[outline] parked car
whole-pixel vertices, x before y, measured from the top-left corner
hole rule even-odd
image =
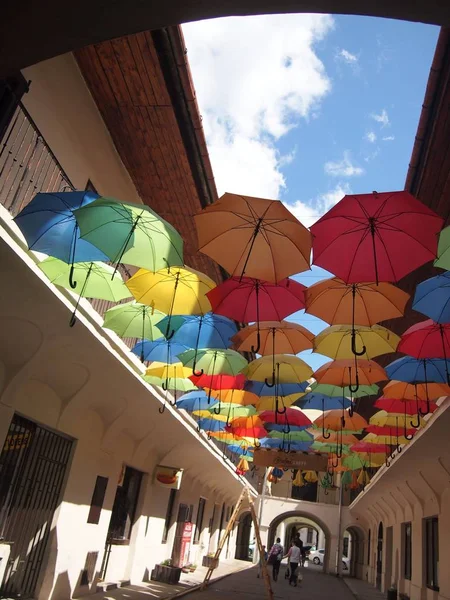
[[[310,551],[309,555],[308,560],[313,562],[314,564],[319,565],[323,564],[325,556],[325,549],[320,549],[318,550]],[[344,556],[342,558],[342,565],[344,570],[349,570],[350,559]]]

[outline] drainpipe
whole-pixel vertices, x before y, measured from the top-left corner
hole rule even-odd
[[[342,533],[342,514],[343,498],[343,494],[342,475],[340,475],[339,492],[339,500],[338,523],[338,539],[337,541],[338,545],[337,552],[336,577],[342,577],[342,558],[343,554]]]
[[[263,511],[263,506],[265,498],[266,492],[267,481],[269,470],[266,466],[262,486],[263,484],[262,492],[260,496],[260,502],[258,514],[258,525],[260,529],[261,534],[261,527]],[[256,565],[259,561],[259,551],[257,543],[255,546],[254,559],[253,561]]]

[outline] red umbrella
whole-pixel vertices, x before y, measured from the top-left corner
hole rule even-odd
[[[406,191],[400,191],[346,196],[311,227],[313,238],[313,263],[328,270],[348,283],[371,281],[395,282],[423,264],[436,258],[437,248],[437,235],[443,225],[443,220],[434,212]]]
[[[401,337],[397,350],[412,357],[421,359],[430,358],[441,358],[445,359],[445,364],[447,377],[447,381],[450,385],[450,377],[447,365],[447,359],[450,355],[450,324],[439,324],[429,319],[418,323],[412,326],[405,331]]]
[[[299,427],[310,426],[312,422],[301,410],[293,408],[286,408],[284,413],[280,414],[275,411],[271,411],[269,410],[261,412],[258,416],[264,423],[273,423],[286,424]]]
[[[235,376],[218,374],[212,375],[203,374],[199,376],[192,375],[188,378],[198,387],[216,390],[229,389],[237,389],[242,390],[246,381],[246,376],[239,374]]]
[[[374,406],[383,410],[389,413],[392,413],[410,415],[416,415],[420,409],[425,413],[427,409],[427,401],[393,399],[381,397],[375,402]],[[436,404],[430,402],[429,412],[433,412],[438,408]]]
[[[370,425],[365,428],[368,433],[373,433],[384,436],[389,436],[393,438],[397,438],[403,436],[406,431],[407,439],[412,439],[412,437],[416,432],[415,428],[405,430],[401,427],[391,426],[386,426]]]
[[[258,327],[257,348],[252,348],[253,352],[258,353],[260,344],[259,321],[280,321],[289,315],[304,308],[304,294],[305,286],[293,280],[288,278],[276,283],[272,283],[256,279],[244,277],[232,277],[210,291],[207,295],[214,313],[222,315],[243,323],[257,322]]]
[[[349,447],[352,452],[365,453],[377,453],[390,454],[391,450],[388,445],[370,443],[368,442],[360,441],[353,445]]]

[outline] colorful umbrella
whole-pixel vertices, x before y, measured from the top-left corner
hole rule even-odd
[[[328,410],[322,415],[316,418],[314,422],[314,425],[322,428],[322,434],[326,439],[328,435],[324,434],[325,430],[339,431],[343,430],[348,431],[361,432],[367,425],[367,421],[360,415],[354,412],[352,416],[345,410]]]
[[[307,427],[311,425],[311,421],[300,409],[294,408],[287,408],[281,415],[274,411],[268,410],[260,413],[259,417],[263,423],[277,423],[301,427]]]
[[[230,424],[230,422],[237,418],[244,417],[248,417],[252,416],[256,414],[256,409],[252,406],[243,406],[235,404],[218,402],[213,404],[208,408],[206,410],[207,412],[212,413],[216,416],[221,416],[225,419],[227,424]]]
[[[158,339],[160,340],[152,341],[144,340],[140,341],[132,348],[132,352],[141,358],[142,361],[155,361],[170,364],[179,362],[178,355],[186,351],[187,347],[172,341],[173,340]]]
[[[261,444],[256,440],[267,436],[267,432],[258,416],[252,416],[248,417],[240,417],[233,420],[230,424],[226,426],[226,431],[233,434],[235,437],[240,438],[252,439],[255,441],[253,445],[257,447]]]
[[[442,383],[447,384],[447,375],[450,365],[449,361],[442,359],[419,359],[408,356],[405,356],[390,363],[386,368],[387,379],[402,381],[408,383]]]
[[[175,394],[178,392],[184,392],[184,393],[193,391],[196,393],[200,392],[193,383],[188,379],[180,377],[169,377],[164,380],[160,377],[155,375],[143,375],[143,380],[150,384],[161,387],[163,384],[163,389],[168,390],[173,390]]]
[[[189,392],[185,394],[176,401],[176,407],[190,412],[203,410],[207,410],[211,405],[205,392],[201,390],[194,390],[196,391]],[[213,403],[217,398],[212,398]]]
[[[255,405],[258,401],[258,396],[244,390],[234,389],[218,389],[213,391],[213,396],[220,402],[225,403],[229,403],[244,406]]]
[[[204,373],[212,376],[216,374],[233,375],[238,375],[248,364],[246,359],[241,355],[233,350],[221,349],[203,349],[199,350],[189,350],[180,354],[179,359],[184,365],[192,368],[194,375],[200,376]],[[194,370],[197,368],[201,369],[199,373]]]
[[[240,374],[235,376],[225,375],[221,374],[211,375],[204,374],[200,376],[190,375],[189,379],[198,387],[207,389],[220,390],[224,389],[225,390],[236,389],[243,390],[246,382],[246,377]]]
[[[282,202],[227,193],[216,202],[194,216],[199,240],[199,249],[220,264],[230,273],[238,277],[248,276],[272,282],[277,282],[292,274],[300,273],[310,268],[311,234],[289,211]]]
[[[450,323],[450,271],[428,279],[417,286],[412,306],[413,309],[427,316],[437,323]]]
[[[356,360],[343,359],[341,360],[331,361],[320,367],[313,375],[316,380],[321,384],[330,384],[342,387],[349,387],[351,392],[356,393],[359,389],[359,385],[372,385],[381,381],[384,381],[390,378],[382,367],[373,361],[360,359]]]
[[[434,266],[447,270],[450,270],[450,227],[446,227],[440,232],[439,239],[437,254],[437,258],[434,263]]]
[[[318,481],[317,471],[304,471],[303,474],[305,482],[310,483],[314,483]]]
[[[377,467],[382,465],[385,460],[383,456],[376,455],[372,456],[368,454],[361,456],[361,452],[344,457],[342,461],[343,466],[347,467],[350,470],[356,470],[365,468],[370,467]]]
[[[364,354],[366,359],[370,359],[396,350],[400,340],[398,336],[386,328],[379,325],[374,325],[370,327],[357,325],[353,328],[348,325],[334,325],[325,329],[315,337],[314,344],[314,352],[327,356],[336,360],[345,359],[349,359],[356,355],[360,356]],[[361,347],[361,351],[356,349]]]
[[[271,431],[268,435],[269,439],[280,439],[287,438],[290,442],[294,443],[299,442],[307,442],[312,443],[314,438],[313,438],[312,434],[305,430],[301,430],[299,431],[292,431],[287,434],[283,432],[277,431]]]
[[[297,354],[303,350],[312,349],[313,345],[314,335],[308,330],[300,325],[286,321],[263,321],[259,324],[260,340],[260,345],[259,352],[262,356],[278,354]],[[257,345],[258,325],[252,325],[242,329],[233,337],[232,341],[236,350],[249,352]]]
[[[299,394],[292,394],[288,396],[277,396],[279,397],[271,396],[263,396],[258,399],[257,396],[256,407],[258,411],[274,410],[277,403],[283,407],[289,407],[293,405],[299,398]]]
[[[450,396],[450,386],[443,383],[416,383],[412,384],[406,382],[393,380],[387,383],[383,390],[383,394],[388,398],[411,400],[434,400],[446,396]]]
[[[347,283],[370,282],[395,282],[423,264],[435,258],[437,250],[437,235],[443,224],[443,219],[406,191],[356,195],[347,195],[333,207],[311,227],[313,238],[313,263],[324,268],[338,276]]]
[[[174,331],[173,341],[183,344],[191,348],[211,348],[224,349],[231,346],[231,338],[237,333],[237,327],[235,323],[229,319],[225,317],[211,313],[203,315],[192,315],[172,316],[171,320],[172,328]],[[164,334],[167,330],[169,317],[165,317],[157,325]]]
[[[439,358],[443,358],[446,371],[447,384],[450,384],[450,376],[447,362],[447,358],[450,354],[450,324],[438,324],[431,320],[427,320],[413,325],[404,332],[398,347],[398,351],[418,359]]]
[[[158,377],[163,382],[161,387],[165,390],[169,390],[168,381],[172,379],[176,380],[180,378],[187,378],[191,371],[187,368],[183,366],[181,362],[170,364],[158,362],[154,362],[147,369],[145,375],[147,376]]]
[[[278,383],[278,397],[283,397],[290,396],[294,394],[303,394],[309,385],[308,381],[304,381],[299,383]],[[274,392],[272,385],[268,385],[262,381],[257,381],[247,380],[245,383],[245,389],[261,397],[273,396]]]
[[[348,399],[344,397],[331,397],[315,393],[309,393],[301,398],[298,398],[293,404],[303,410],[322,410],[323,412],[327,410],[336,409],[348,408],[352,406],[352,402]]]
[[[80,232],[73,211],[90,204],[98,198],[98,194],[88,191],[70,192],[50,192],[38,193],[32,200],[14,219],[26,239],[29,249],[47,254],[59,259],[71,265],[78,262],[104,261],[109,259],[106,255],[88,241],[80,238]],[[74,290],[77,284],[73,279],[73,267],[69,274],[70,287]]]
[[[113,331],[122,338],[139,338],[154,341],[162,337],[162,332],[155,326],[166,314],[151,307],[133,301],[112,307],[105,312],[103,327]]]
[[[353,453],[372,454],[389,454],[391,450],[388,445],[377,444],[363,441],[359,441],[350,447],[350,449]]]
[[[251,362],[243,369],[243,373],[250,379],[268,383],[268,378],[274,376],[273,369],[273,362],[275,363],[275,386],[279,383],[296,383],[300,384],[312,375],[312,370],[310,366],[298,357],[289,355],[277,354],[272,361],[272,356],[264,356]]]
[[[173,314],[206,314],[212,309],[206,294],[216,286],[215,282],[205,275],[188,267],[182,268],[175,267],[161,270],[154,273],[141,268],[125,283],[137,301],[152,306],[168,314],[168,318],[165,335],[168,340],[176,333],[171,327],[171,319]]]
[[[117,264],[122,262],[147,269],[154,272],[166,267],[183,265],[183,240],[173,226],[160,217],[147,206],[123,203],[109,198],[99,198],[90,204],[75,211],[75,217],[79,226],[82,238],[90,242],[106,254],[113,263]]]
[[[399,399],[380,397],[374,404],[374,406],[388,413],[395,413],[399,414],[404,413],[404,415],[415,415],[419,413],[419,411],[425,412],[427,409],[427,402],[422,400],[413,400]],[[430,403],[428,407],[429,412],[433,412],[439,407],[434,403]]]
[[[378,395],[379,389],[378,385],[360,385],[357,392],[352,392],[348,386],[344,388],[334,385],[320,383],[320,384],[315,383],[310,386],[313,393],[316,394],[320,394],[331,397],[335,397],[358,398]]]
[[[89,262],[79,262],[71,266],[57,258],[49,257],[38,264],[39,267],[50,280],[54,284],[69,290],[73,289],[71,283],[71,278],[75,278],[82,282],[78,294],[78,298],[69,324],[72,328],[76,321],[75,316],[81,297],[93,298],[117,302],[125,298],[129,297],[129,292],[124,284],[121,275],[108,265],[103,263]]]
[[[213,289],[207,294],[214,312],[230,318],[242,323],[251,323],[256,322],[257,328],[257,345],[252,351],[258,354],[260,346],[260,337],[259,328],[260,322],[273,320],[280,321],[289,315],[304,308],[304,292],[305,286],[291,279],[284,279],[275,284],[257,279],[232,277]]]

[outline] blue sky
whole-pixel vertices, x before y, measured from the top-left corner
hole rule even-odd
[[[282,200],[305,225],[309,226],[345,194],[403,189],[439,28],[427,25],[367,17],[316,15],[273,15],[267,16],[220,19],[189,24],[183,27],[192,72],[219,194],[227,191]],[[317,333],[326,325],[322,322],[301,313],[289,317]],[[307,286],[328,275],[323,270],[315,269],[296,278]],[[300,355],[315,368],[327,360],[322,357]]]

